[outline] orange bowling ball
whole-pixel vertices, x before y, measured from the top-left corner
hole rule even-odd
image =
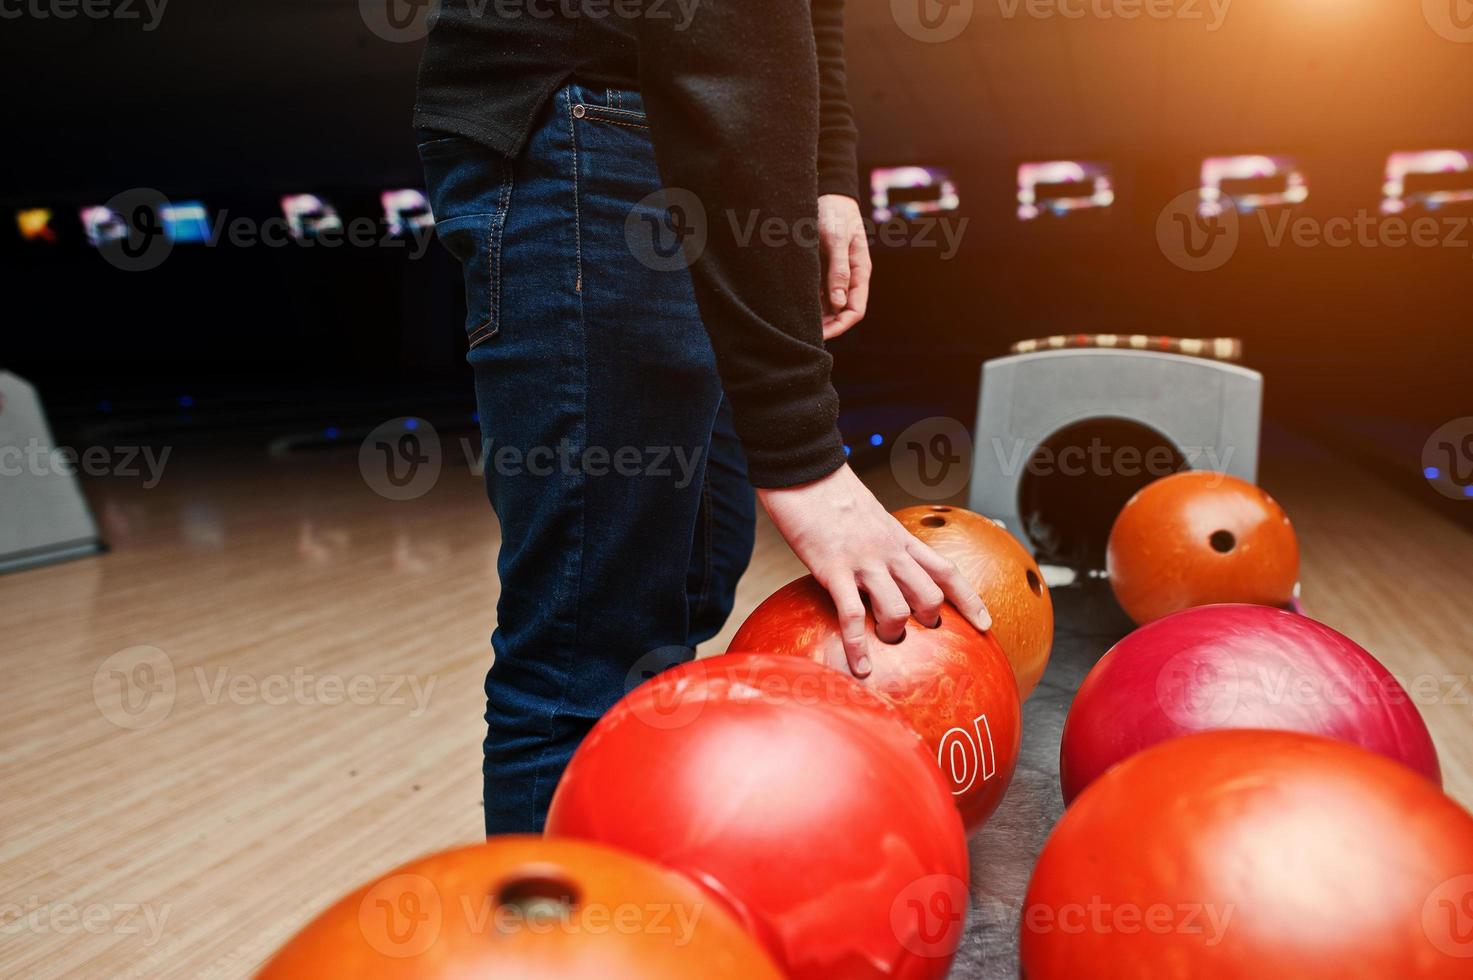
[[[937,505],[919,505],[896,511],[893,516],[912,534],[954,563],[978,592],[993,617],[993,632],[1012,666],[1022,699],[1028,698],[1047,667],[1052,644],[1054,621],[1049,591],[1036,562],[1012,535],[988,518],[962,508]]]
[[[872,638],[870,650],[872,673],[858,682],[894,704],[910,727],[922,737],[940,766],[968,831],[976,831],[997,808],[1011,781],[1021,746],[1021,707],[1012,670],[993,636],[976,631],[950,604],[945,604],[939,627],[927,628],[910,619],[901,642],[889,645]],[[732,640],[728,651],[802,656],[850,674],[835,610],[829,595],[812,576],[805,576],[776,591],[752,612]]]
[[[743,980],[780,980],[781,975],[757,942],[721,903],[681,875],[620,851],[589,842],[510,835],[426,857],[396,869],[338,901],[291,939],[263,969],[259,980],[320,980],[329,976],[369,980],[466,980],[484,977],[499,980],[542,980],[549,979],[650,980],[699,976]]]
[[[1106,554],[1109,580],[1122,609],[1138,624],[1145,624],[1182,609],[1215,603],[1246,603],[1283,607],[1292,600],[1299,569],[1299,546],[1286,513],[1267,492],[1234,476],[1208,471],[1186,471],[1147,484],[1127,502],[1112,527]]]
[[[1415,771],[1356,746],[1303,733],[1230,730],[1173,738],[1130,758],[1092,783],[1064,814],[1041,852],[1021,911],[1021,974],[1032,980],[1462,980],[1473,974],[1473,816]]]

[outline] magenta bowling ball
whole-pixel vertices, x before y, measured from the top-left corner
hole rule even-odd
[[[1382,664],[1353,641],[1321,623],[1289,611],[1249,604],[1222,604],[1187,609],[1140,627],[1111,648],[1082,682],[1064,725],[1059,771],[1066,803],[1106,770],[1134,753],[1171,738],[1203,731],[1231,729],[1269,729],[1315,734],[1355,744],[1404,764],[1440,785],[1440,766],[1429,732],[1410,695]]]

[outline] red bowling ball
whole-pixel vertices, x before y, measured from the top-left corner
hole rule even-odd
[[[1139,628],[1120,641],[1095,665],[1079,688],[1064,727],[1060,761],[1061,784],[1067,802],[1113,765],[1152,745],[1177,736],[1217,729],[1275,729],[1320,735],[1355,744],[1402,763],[1440,785],[1440,764],[1426,725],[1408,693],[1374,657],[1345,636],[1303,615],[1262,606],[1231,604],[1188,609]]]
[[[549,835],[583,838],[611,845],[684,873],[730,904],[750,930],[763,941],[786,976],[803,980],[894,977],[916,980],[944,977],[960,939],[967,901],[968,857],[961,820],[928,749],[888,704],[840,672],[796,657],[730,654],[679,666],[640,685],[601,718],[578,749],[554,795],[546,828]]]
[[[1297,733],[1227,730],[1172,739],[1131,758],[1090,786],[1064,815],[1043,848],[1030,883],[1021,917],[1021,975],[1036,980],[1468,980],[1473,963],[1473,818],[1433,784],[1404,767],[1348,744]]]
[[[859,682],[894,704],[909,725],[925,740],[948,783],[969,832],[979,828],[1000,804],[1012,779],[1021,745],[1021,705],[1013,670],[995,638],[972,627],[949,605],[943,605],[939,627],[927,628],[911,620],[901,641],[892,645],[873,640],[870,646],[871,673]],[[810,575],[779,589],[752,612],[731,642],[730,650],[802,656],[847,673],[848,669],[835,608],[826,590]]]

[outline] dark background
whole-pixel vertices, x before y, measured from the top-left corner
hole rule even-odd
[[[1387,477],[1415,485],[1422,442],[1438,424],[1469,411],[1470,313],[1473,309],[1473,227],[1452,248],[1272,247],[1249,216],[1235,258],[1216,272],[1188,273],[1169,262],[1155,240],[1156,219],[1167,202],[1194,186],[1203,155],[1280,152],[1300,159],[1311,193],[1294,217],[1375,215],[1388,152],[1473,146],[1473,46],[1440,38],[1412,0],[1236,0],[1215,32],[1205,0],[1192,4],[1201,19],[1004,16],[998,0],[978,3],[968,28],[954,41],[922,44],[897,28],[888,2],[870,0],[850,7],[851,91],[862,132],[861,167],[913,163],[947,167],[957,180],[968,225],[959,254],[945,262],[936,248],[878,249],[870,318],[832,348],[856,447],[887,405],[893,419],[938,408],[970,419],[980,363],[1018,339],[1063,332],[1135,332],[1244,338],[1248,365],[1266,373],[1269,412],[1398,472]],[[403,248],[177,247],[161,268],[141,274],[113,269],[82,241],[75,209],[141,185],[237,215],[272,216],[283,192],[321,192],[348,218],[376,214],[379,189],[421,184],[409,122],[419,44],[387,42],[369,30],[353,0],[196,0],[168,7],[155,31],[128,20],[4,20],[7,77],[5,207],[51,206],[64,241],[53,247],[20,242],[8,212],[3,227],[6,310],[0,364],[38,383],[62,436],[103,430],[257,438],[266,430],[332,426],[405,412],[470,412],[456,269],[438,245],[417,262]],[[1109,161],[1118,197],[1111,211],[1019,222],[1013,213],[1017,162],[1055,158]]]

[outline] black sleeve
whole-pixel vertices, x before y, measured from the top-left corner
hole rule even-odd
[[[783,487],[809,482],[836,470],[845,460],[837,424],[838,398],[830,382],[831,360],[821,344],[820,261],[815,241],[819,86],[813,30],[807,4],[790,0],[704,0],[684,27],[669,17],[670,3],[651,4],[637,23],[640,82],[663,184],[692,192],[704,208],[708,242],[691,267],[695,293],[756,487]],[[745,234],[755,216],[758,224],[774,218],[791,233],[782,243]]]
[[[844,43],[844,0],[812,0],[812,22],[819,68],[820,122],[818,145],[818,189],[820,194],[841,194],[859,200],[856,152],[857,132],[848,95]]]

